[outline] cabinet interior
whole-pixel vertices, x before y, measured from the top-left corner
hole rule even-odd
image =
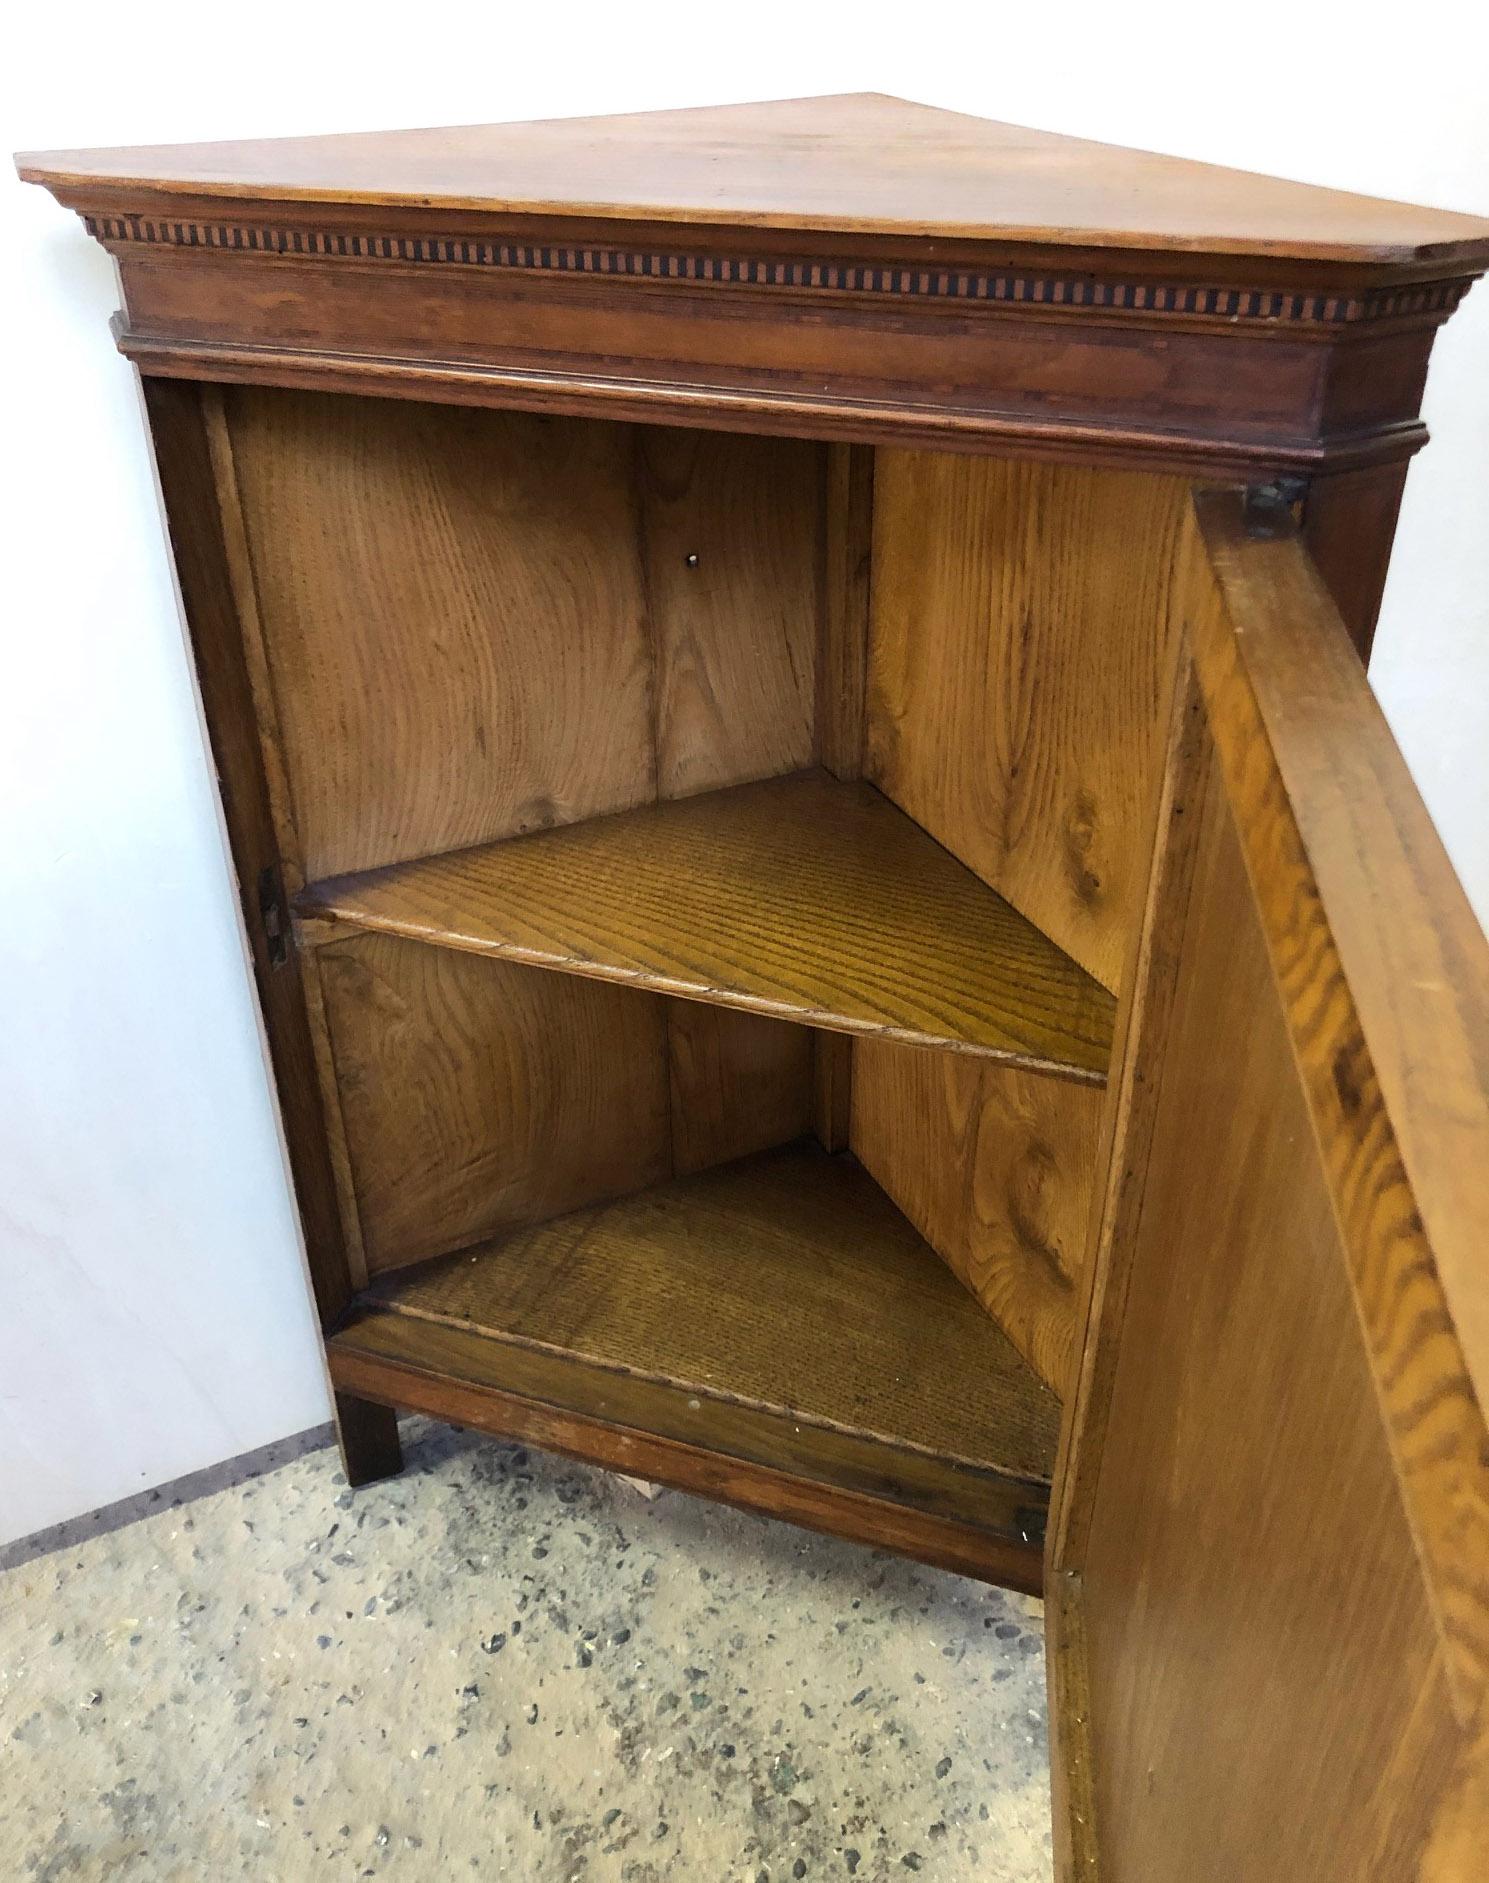
[[[1121,975],[1142,896],[1185,481],[1143,473],[262,388],[201,392],[314,1041],[357,1296],[329,1338],[330,1352],[370,1356],[940,1520],[965,1534],[1037,1548],[1054,1462]]]

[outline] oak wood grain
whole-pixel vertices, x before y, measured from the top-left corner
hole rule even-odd
[[[684,1175],[801,1138],[812,1128],[814,1095],[814,1040],[819,1037],[804,1027],[733,1009],[671,999],[665,1001],[671,1120],[671,1162],[674,1173]]]
[[[1489,1703],[1489,1297],[1483,1270],[1489,1218],[1489,949],[1321,580],[1290,525],[1271,533],[1249,532],[1238,498],[1203,495],[1198,510],[1215,586],[1195,615],[1195,661],[1267,938],[1403,1492],[1442,1633],[1449,1689],[1465,1721]]]
[[[22,154],[20,174],[78,202],[100,186],[277,202],[403,205],[438,211],[579,215],[776,229],[895,232],[1051,246],[1356,259],[1384,262],[1489,260],[1489,222],[1006,124],[877,94],[843,95],[626,115],[374,133]]]
[[[1348,1267],[1229,805],[1212,779],[1166,1052],[1144,1075],[1160,1085],[1136,1231],[1122,1292],[1120,1344],[1080,1582],[1088,1652],[1098,1871],[1161,1882],[1224,1874],[1245,1883],[1284,1876],[1418,1876],[1435,1790],[1391,1787],[1389,1842],[1407,1857],[1395,1868],[1371,1867],[1380,1830],[1371,1822],[1375,1790],[1399,1760],[1423,1695],[1439,1677],[1442,1648],[1379,1411],[1370,1353],[1357,1336]],[[1429,1736],[1441,1761],[1457,1737],[1450,1710],[1436,1707]]]
[[[880,452],[875,484],[874,561],[866,776],[1111,990],[1116,990],[1144,879],[1143,838],[1155,780],[1165,706],[1162,690],[1173,630],[1173,571],[1188,496],[1177,478],[894,450]]]
[[[664,800],[794,771],[810,763],[813,757],[823,456],[819,447],[740,435],[644,426],[634,429],[644,587],[654,636],[656,795]]]
[[[828,1028],[951,1046],[1098,1082],[1105,1074],[1113,1002],[1097,983],[870,787],[812,771],[521,839],[310,886],[300,901],[300,912],[439,944],[785,1017]]]
[[[1323,1876],[1461,1883],[1489,1843],[1489,1290],[1489,959],[1319,582],[1366,645],[1435,330],[1489,259],[1489,225],[859,97],[608,120],[41,158],[27,162],[120,262],[122,346],[149,373],[281,390],[147,392],[322,1317],[335,1319],[360,1273],[359,1224],[379,1279],[329,1346],[350,1477],[397,1467],[393,1405],[464,1420],[1032,1587],[1054,1405],[977,1299],[1058,1379],[1079,1180],[1123,988],[1086,1277],[1088,1321],[1057,1473],[1051,1620],[1062,1860],[1153,1883]],[[1175,482],[1097,466],[1320,475],[1299,544],[1212,496],[1194,533]],[[948,1258],[945,1267],[853,1160],[794,1150],[719,1169],[714,1160],[811,1126],[826,1147],[855,1142]],[[1168,652],[1182,618],[1190,651],[1157,826],[1151,826]],[[884,440],[1041,460],[1016,464],[858,449]],[[294,934],[282,934],[282,897],[329,877]],[[390,1268],[476,1237],[475,1260]],[[824,776],[694,795],[819,762]],[[856,778],[861,770],[931,831],[918,834]]]
[[[305,861],[284,735],[249,544],[238,466],[223,389],[209,386],[201,389],[201,410],[210,457],[217,512],[253,708],[277,850],[277,877],[289,897],[305,886]],[[349,1276],[354,1287],[365,1284],[368,1270],[341,1102],[327,1030],[321,965],[312,952],[301,969],[301,989],[320,1093],[324,1140],[334,1179]],[[379,1476],[377,1460],[390,1450],[383,1420],[360,1412],[348,1421],[342,1447],[348,1471],[366,1469]]]
[[[1229,475],[1403,464],[1426,439],[1418,410],[1431,338],[1489,259],[1489,225],[979,121],[891,99],[854,96],[631,118],[125,152],[40,154],[21,167],[77,211],[119,262],[125,306],[120,342],[145,373],[873,442],[884,439]],[[618,200],[571,187],[586,175],[620,187]],[[1378,569],[1378,545],[1358,540],[1361,562]]]
[[[1090,1822],[1101,1873],[1166,1880],[1218,1873],[1248,1883],[1285,1874],[1454,1880],[1489,1836],[1489,1712],[1484,1674],[1489,1612],[1489,1443],[1478,1376],[1483,1282],[1473,1283],[1469,1247],[1484,1248],[1489,1085],[1481,1043],[1489,1009],[1489,957],[1366,684],[1343,623],[1290,520],[1245,512],[1237,494],[1204,495],[1184,559],[1188,640],[1160,850],[1120,1037],[1124,1068],[1108,1092],[1114,1149],[1089,1285],[1091,1322],[1062,1440],[1049,1563],[1078,1610],[1089,1669]],[[1063,1838],[1070,1876],[1086,1875],[1075,1825]]]
[[[851,1138],[854,1153],[990,1314],[1042,1380],[1063,1396],[1068,1386],[1076,1328],[1076,1284],[1083,1259],[1102,1110],[1100,1091],[973,1059],[864,1040],[855,1045]]]
[[[362,935],[320,950],[327,1014],[369,1271],[446,1252],[510,1224],[535,1222],[593,1200],[654,1183],[670,1174],[672,1129],[665,1016],[660,1002],[596,982],[555,977],[453,951],[426,949],[388,936]]]
[[[1047,1553],[1053,1576],[1075,1577],[1083,1562],[1111,1401],[1111,1381],[1121,1348],[1122,1306],[1141,1207],[1153,1120],[1161,1089],[1151,1068],[1161,1062],[1170,1026],[1209,766],[1210,736],[1187,642],[1181,635],[1175,654],[1168,733],[1148,844],[1150,862],[1141,919],[1134,927],[1114,1036],[1113,1075],[1106,1086],[1085,1247],[1077,1289],[1076,1351],[1065,1402]],[[1202,593],[1203,575],[1192,567],[1201,552],[1196,532],[1189,531],[1181,581]],[[1051,1668],[1061,1653],[1055,1620],[1048,1640]],[[1079,1619],[1078,1590],[1062,1612]]]
[[[932,1497],[944,1462],[968,1469],[951,1472],[942,1513],[976,1518],[977,1477],[1009,1480],[1020,1493],[1046,1491],[1059,1419],[1059,1406],[888,1200],[853,1162],[804,1143],[713,1169],[386,1276],[359,1305],[357,1314],[379,1309],[481,1334],[484,1339],[612,1374],[605,1390],[615,1398],[645,1381],[685,1406],[689,1398],[758,1409],[801,1441],[790,1461],[796,1468],[827,1435],[870,1440],[906,1458],[880,1457],[876,1469]],[[675,1412],[663,1430],[670,1437],[696,1438],[700,1422],[677,1424]]]
[[[650,658],[635,529],[628,436],[612,427],[374,401],[246,390],[230,395],[227,418],[305,871],[312,877],[376,865],[621,808],[653,797],[655,780],[649,727]]]
[[[556,1392],[551,1370],[522,1369],[524,1377],[513,1388],[505,1373],[514,1350],[457,1330],[393,1315],[366,1317],[327,1344],[331,1376],[344,1391],[637,1476],[874,1547],[889,1549],[951,1571],[1038,1595],[1043,1585],[1039,1547],[1017,1532],[1022,1506],[993,1502],[984,1485],[977,1523],[964,1522],[888,1498],[721,1450],[708,1431],[693,1445],[618,1421],[604,1390],[609,1381],[581,1371],[579,1378],[600,1389],[598,1410],[577,1409],[574,1369]],[[759,1425],[748,1415],[728,1422],[738,1451],[743,1433]],[[768,1429],[766,1444],[787,1437],[779,1421]],[[1004,1532],[987,1526],[1002,1519],[1012,1527]],[[835,1476],[849,1475],[839,1458]]]
[[[1046,1662],[1050,1742],[1050,1777],[1055,1873],[1058,1883],[1099,1883],[1099,1853],[1096,1845],[1088,1667],[1079,1579],[1054,1567],[1048,1548],[1044,1598],[1046,1606]]]
[[[1489,1193],[1480,1159],[1489,1144],[1489,947],[1369,683],[1338,629],[1338,612],[1296,532],[1251,534],[1234,494],[1204,493],[1197,502],[1204,543],[1215,572],[1217,605],[1197,614],[1196,663],[1214,719],[1229,786],[1244,821],[1249,856],[1268,842],[1290,846],[1258,893],[1279,947],[1283,923],[1306,912],[1319,933],[1323,923],[1365,1039],[1386,1119],[1431,1244],[1432,1264],[1479,1405],[1489,1402],[1489,1293],[1483,1286],[1482,1255],[1489,1242]],[[1286,789],[1285,808],[1264,778],[1266,749]],[[1320,908],[1302,903],[1304,874],[1312,873]],[[1340,1081],[1310,1066],[1321,1098]]]

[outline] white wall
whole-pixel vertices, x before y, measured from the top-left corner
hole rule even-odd
[[[132,378],[106,333],[115,297],[109,261],[41,191],[5,187],[5,653],[0,701],[0,1043],[0,1541],[290,1433],[325,1417],[326,1401],[238,927]],[[231,9],[162,0],[151,6],[25,8],[5,28],[5,149],[337,130],[643,108],[835,90],[878,89],[995,117],[1489,214],[1489,134],[1482,106],[1483,48],[1463,44],[1471,9],[1418,3],[1403,34],[1399,7],[1291,8],[1285,16],[1185,5],[1070,0],[1058,7],[697,6],[317,5],[270,0]],[[1475,293],[1441,339],[1426,406],[1437,440],[1412,474],[1373,677],[1480,914],[1489,919],[1489,286]]]

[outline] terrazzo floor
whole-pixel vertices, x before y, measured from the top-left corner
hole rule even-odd
[[[404,1476],[350,1493],[331,1449],[270,1454],[261,1474],[95,1534],[71,1525],[66,1543],[0,1574],[0,1876],[30,1879],[443,1879],[467,1874],[532,1883],[763,1883],[856,1877],[863,1883],[1040,1883],[1051,1875],[1045,1705],[1039,1604],[857,1548],[436,1425],[406,1421]]]

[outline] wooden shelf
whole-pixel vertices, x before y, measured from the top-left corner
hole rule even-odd
[[[313,940],[316,918],[773,1015],[819,1027],[986,1055],[1099,1084],[1108,1068],[1115,1002],[1103,987],[876,790],[814,771],[651,806],[534,835],[320,882],[303,892],[296,905]]]
[[[943,1525],[942,1559],[979,1573],[1010,1574],[1010,1552],[1024,1551],[1021,1581],[1036,1584],[1039,1564],[1020,1534],[1038,1539],[1053,1469],[1061,1409],[1003,1335],[854,1160],[802,1143],[702,1172],[378,1278],[329,1342],[333,1379],[343,1388],[753,1504],[752,1490],[795,1483],[800,1521],[855,1500],[863,1506],[862,1535],[894,1543],[896,1511]],[[697,1483],[695,1463],[704,1454],[729,1461],[726,1485]]]

